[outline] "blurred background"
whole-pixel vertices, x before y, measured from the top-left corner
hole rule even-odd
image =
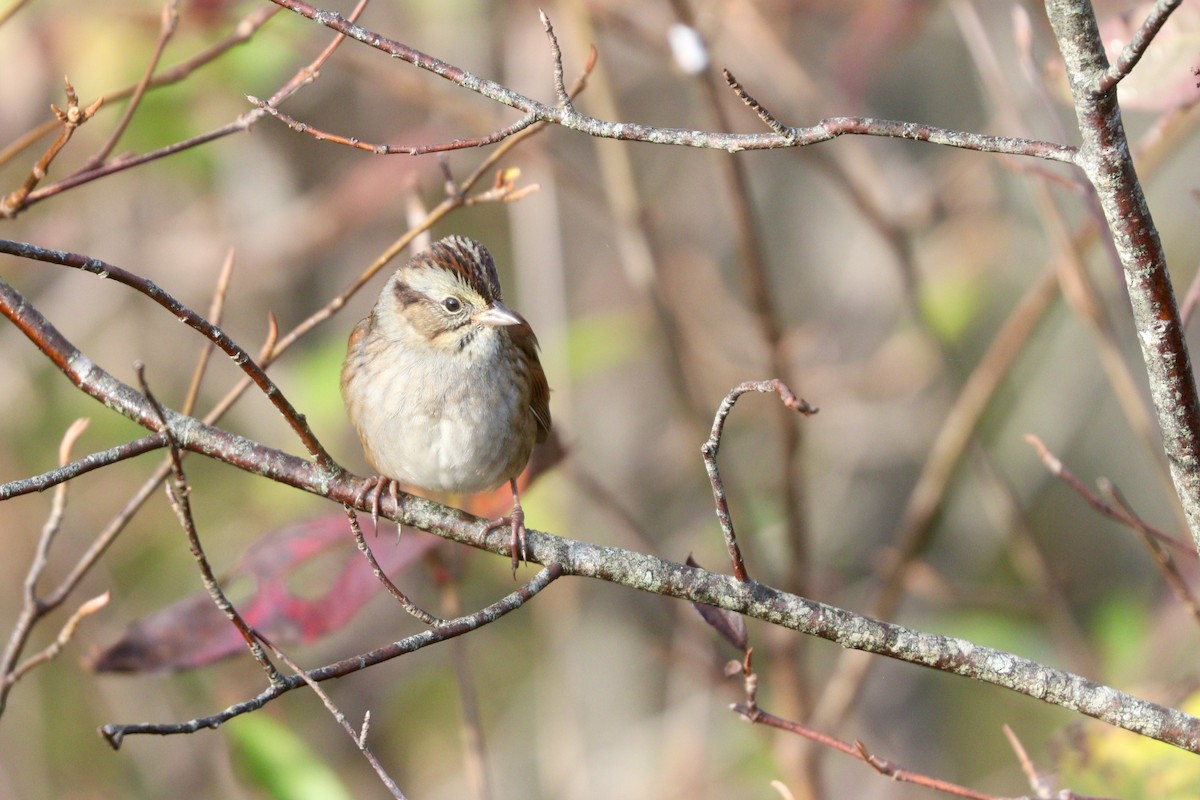
[[[540,531],[728,569],[699,450],[723,396],[741,381],[779,376],[821,412],[808,420],[785,413],[772,395],[744,396],[727,423],[720,465],[751,576],[782,589],[922,630],[999,647],[1172,706],[1184,703],[1196,684],[1197,629],[1133,534],[1099,515],[1045,469],[1023,435],[1036,434],[1087,484],[1106,475],[1146,520],[1188,540],[1162,460],[1119,267],[1097,230],[1094,203],[1063,164],[851,135],[810,148],[737,154],[606,141],[551,127],[518,145],[497,164],[533,190],[513,203],[483,202],[451,213],[431,233],[474,235],[494,252],[509,303],[530,320],[540,339],[565,458],[525,493],[527,522]],[[934,796],[778,731],[747,725],[727,708],[745,695],[721,670],[736,655],[685,603],[567,578],[502,622],[325,686],[352,721],[371,711],[370,742],[409,798],[473,797],[463,704],[477,711],[493,798],[716,797],[799,797],[913,798]],[[1078,137],[1044,12],[1037,2],[761,0],[566,0],[540,5],[555,23],[569,83],[595,44],[599,60],[576,108],[604,119],[704,130],[765,131],[719,77],[724,67],[786,125],[853,114],[1076,144]],[[244,131],[46,198],[0,226],[0,236],[94,256],[150,278],[197,311],[208,308],[225,255],[236,253],[222,327],[255,352],[273,312],[286,332],[323,306],[445,196],[446,173],[461,181],[489,151],[384,157],[313,139],[269,118]],[[78,603],[108,589],[110,605],[86,621],[64,653],[14,686],[0,730],[0,798],[384,796],[376,778],[314,696],[298,691],[213,733],[128,739],[116,754],[95,732],[104,722],[182,720],[211,713],[261,690],[262,674],[245,654],[196,671],[134,675],[92,674],[84,663],[136,620],[202,589],[175,516],[159,492],[136,516],[68,603],[34,632],[29,653],[46,646]],[[1038,768],[1075,792],[1159,798],[1200,786],[1194,757],[1005,691],[904,664],[851,658],[836,646],[750,621],[760,704],[910,769],[1001,795],[1031,792],[1001,726],[1009,725]],[[159,3],[41,0],[0,24],[0,149],[47,121],[68,75],[84,105],[139,80],[159,40]],[[350,41],[281,110],[312,126],[364,141],[414,145],[480,136],[516,121],[517,113]],[[1185,3],[1120,92],[1141,175],[1181,298],[1198,265],[1195,52],[1200,10]],[[203,340],[140,294],[78,271],[0,256],[0,272],[95,362],[130,384],[139,359],[162,402],[179,408]],[[332,32],[282,11],[237,46],[176,82],[148,92],[113,153],[145,153],[229,124],[318,55]],[[534,2],[374,2],[360,19],[363,26],[548,103],[554,99],[550,53]],[[92,419],[77,456],[141,436],[140,429],[81,394],[9,323],[0,329],[0,482],[52,469],[63,430],[80,415]],[[251,543],[288,525],[342,512],[327,502],[199,458],[187,459],[193,507],[214,570],[226,574]],[[337,391],[346,335],[371,306],[391,266],[271,366],[271,374],[341,464],[368,472]],[[158,453],[75,479],[42,587],[52,588],[158,464]],[[480,607],[515,588],[507,562],[444,544],[437,553],[454,593],[420,560],[392,577],[435,614]],[[16,497],[0,505],[0,629],[7,640],[50,495]],[[381,595],[334,635],[288,649],[307,668],[350,656],[421,629]],[[265,3],[185,0],[160,72],[225,40]],[[220,425],[298,455],[303,449],[267,400],[250,391]],[[55,160],[43,187],[81,167],[109,136],[128,100],[110,101]],[[290,576],[298,596],[321,596],[354,544]],[[20,186],[53,134],[0,158],[0,195]],[[240,376],[227,358],[213,359],[197,407],[205,413]],[[1145,16],[1144,3],[1097,3],[1108,41]],[[1195,558],[1181,553],[1180,569],[1194,579]]]

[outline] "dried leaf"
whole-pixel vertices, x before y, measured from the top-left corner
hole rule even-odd
[[[222,584],[227,585],[234,579],[252,578],[255,587],[251,595],[233,602],[248,624],[278,644],[308,643],[341,629],[381,587],[354,543],[344,514],[337,513],[281,529],[258,540]],[[91,668],[99,672],[141,672],[194,669],[245,650],[245,641],[203,590],[129,625],[120,641],[89,659]],[[347,553],[326,592],[315,597],[308,592],[298,596],[288,585],[289,574],[335,546]],[[439,542],[432,536],[407,535],[395,544],[393,533],[372,548],[381,566],[393,578]],[[370,539],[373,532],[369,518],[361,518],[364,535]]]

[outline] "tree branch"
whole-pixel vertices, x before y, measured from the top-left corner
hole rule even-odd
[[[1200,753],[1200,719],[1012,654],[955,638],[918,632],[774,589],[751,580],[746,581],[619,548],[602,546],[529,530],[529,560],[548,565],[560,564],[564,574],[594,578],[660,595],[711,605],[856,649],[976,679],[1071,710],[1190,751]],[[162,416],[179,446],[334,501],[369,511],[359,491],[362,481],[335,464],[323,467],[163,408]],[[110,375],[80,352],[13,288],[0,278],[0,312],[14,322],[80,388],[114,410],[154,431],[163,425],[147,397]],[[386,497],[381,512],[393,521],[506,557],[511,554],[507,531],[488,532],[484,521],[465,512],[402,493],[398,506]],[[442,631],[439,627],[411,640]],[[196,728],[220,723],[198,722]]]
[[[1200,402],[1163,249],[1132,161],[1114,85],[1104,88],[1094,78],[1109,69],[1091,4],[1074,0],[1047,0],[1046,9],[1064,58],[1082,139],[1078,162],[1096,192],[1124,272],[1134,320],[1170,471],[1196,547],[1200,551]]]
[[[787,127],[784,133],[737,134],[648,126],[635,123],[606,121],[578,113],[571,104],[553,106],[540,102],[401,43],[349,22],[338,13],[314,7],[299,0],[271,0],[280,6],[503,105],[516,109],[533,118],[600,138],[725,150],[731,153],[747,150],[776,149],[811,145],[849,134],[902,138],[979,151],[1029,156],[1075,164],[1077,148],[1050,142],[1022,138],[984,135],[916,123],[860,117],[832,117],[806,127]],[[554,35],[547,19],[545,23],[548,34]]]

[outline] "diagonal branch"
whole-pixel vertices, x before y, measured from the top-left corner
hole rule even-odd
[[[31,244],[0,239],[0,252],[48,263],[71,267],[126,285],[145,295],[171,313],[187,325],[203,335],[224,352],[247,374],[277,408],[308,450],[324,465],[331,465],[333,461],[311,429],[303,415],[299,413],[249,353],[234,341],[218,327],[196,312],[187,307],[152,281],[101,260],[65,251],[51,250]]]
[[[1172,12],[1181,4],[1183,0],[1158,0],[1145,20],[1119,54],[1115,63],[1111,64],[1098,80],[1096,90],[1101,93],[1108,92],[1130,73],[1135,65],[1139,62],[1151,42],[1161,29]]]

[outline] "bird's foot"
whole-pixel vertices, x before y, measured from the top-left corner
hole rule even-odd
[[[362,505],[365,501],[370,500],[370,507],[373,525],[376,535],[378,535],[378,522],[381,499],[385,491],[390,496],[395,506],[399,507],[399,485],[397,481],[381,475],[375,475],[364,480],[354,499],[356,507]],[[398,539],[402,531],[402,526],[397,522]]]

